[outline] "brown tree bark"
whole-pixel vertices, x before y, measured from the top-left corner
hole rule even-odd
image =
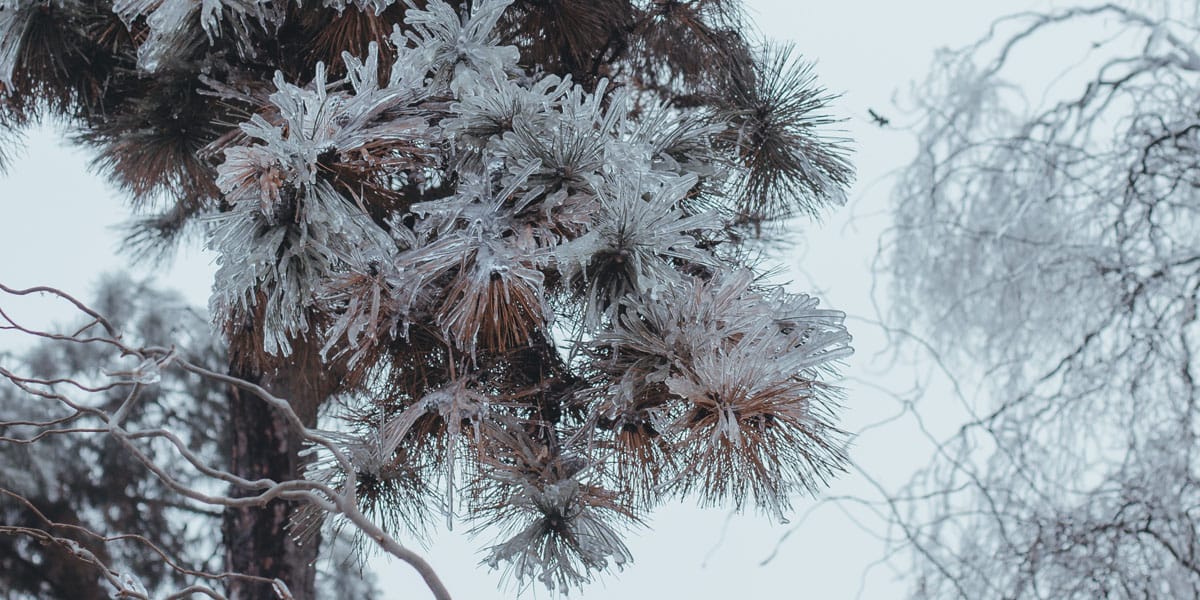
[[[223,528],[226,568],[235,572],[284,581],[296,600],[311,600],[315,598],[316,563],[320,541],[319,533],[300,542],[287,527],[299,505],[295,502],[274,500],[261,507],[229,508],[225,511]],[[303,449],[299,437],[282,413],[248,392],[231,388],[228,398],[232,472],[247,479],[267,478],[279,482],[302,478],[306,461],[297,454]],[[259,384],[274,395],[287,400],[307,427],[316,426],[318,406],[333,392],[330,376],[312,348],[298,344],[288,362],[264,373],[255,367],[237,366],[230,370],[236,377]],[[229,581],[227,592],[230,600],[275,600],[280,598],[270,585],[242,580]],[[241,497],[255,495],[253,490],[234,490],[231,495]]]

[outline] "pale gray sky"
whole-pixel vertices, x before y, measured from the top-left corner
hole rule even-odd
[[[816,71],[825,87],[844,93],[836,108],[855,143],[859,179],[850,205],[820,225],[807,224],[798,232],[796,252],[784,258],[796,281],[795,290],[819,294],[825,304],[857,316],[873,317],[870,262],[886,219],[887,173],[908,161],[915,147],[910,134],[900,129],[881,129],[869,123],[867,108],[874,108],[902,127],[907,119],[893,104],[893,94],[923,76],[936,47],[962,45],[977,38],[998,15],[1049,5],[1046,1],[1012,0],[985,3],[956,0],[797,2],[793,0],[750,0],[750,15],[769,38],[794,41],[800,51],[817,63]],[[630,534],[628,541],[636,562],[573,597],[585,600],[660,598],[731,599],[853,598],[863,584],[863,598],[895,598],[903,592],[905,583],[887,568],[874,569],[863,582],[864,569],[883,555],[883,545],[854,521],[878,530],[883,525],[861,509],[846,513],[834,505],[824,505],[807,516],[767,566],[758,566],[790,527],[752,514],[729,517],[727,511],[672,503],[659,509],[645,528]],[[70,148],[51,127],[31,132],[26,153],[0,181],[0,281],[17,286],[51,284],[87,297],[97,274],[123,267],[127,261],[114,254],[120,237],[113,228],[128,216],[121,196],[87,169],[88,154]],[[909,390],[920,372],[879,362],[883,341],[877,330],[860,321],[851,320],[857,354],[847,362],[844,428],[852,432],[897,411],[896,401],[876,388]],[[457,598],[472,600],[511,599],[513,591],[497,591],[499,576],[477,565],[485,539],[469,540],[457,532],[436,537],[427,554]],[[889,485],[901,484],[930,452],[908,422],[873,430],[856,442],[851,455],[865,470]],[[171,266],[151,273],[162,283],[180,290],[196,304],[206,305],[213,270],[209,255],[191,247]],[[376,562],[388,598],[427,598],[429,594],[405,564]],[[832,494],[875,497],[865,479],[852,472],[833,484]],[[5,300],[5,307],[44,321],[63,315],[31,301],[15,305]],[[948,405],[939,427],[953,427],[960,412]],[[813,501],[798,498],[795,514],[804,514]],[[532,589],[523,598],[551,598],[543,589]],[[0,348],[12,348],[18,341],[0,334]]]

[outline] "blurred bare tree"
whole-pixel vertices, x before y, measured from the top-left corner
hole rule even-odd
[[[946,363],[981,374],[989,402],[948,439],[940,440],[934,461],[888,500],[900,546],[910,549],[915,568],[912,595],[918,598],[1200,598],[1200,463],[1197,456],[1198,291],[1200,287],[1200,27],[1194,2],[1155,2],[1132,6],[1109,4],[1003,18],[976,45],[939,54],[929,79],[915,91],[920,104],[919,154],[903,173],[894,197],[895,227],[881,252],[896,303],[894,323],[910,325]],[[1017,61],[1021,54],[1058,67],[1042,101],[1029,101]]]

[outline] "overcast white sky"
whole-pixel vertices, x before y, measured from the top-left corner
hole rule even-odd
[[[987,3],[960,0],[838,1],[755,0],[748,2],[752,18],[769,38],[794,41],[800,51],[817,63],[816,71],[826,88],[843,93],[836,110],[848,119],[844,128],[855,141],[859,179],[850,205],[821,224],[804,225],[795,252],[783,258],[796,279],[796,290],[819,294],[825,304],[857,316],[873,317],[870,262],[886,219],[887,174],[907,161],[914,149],[911,134],[899,128],[881,129],[869,123],[867,108],[874,108],[902,127],[907,119],[893,103],[893,95],[922,77],[936,47],[962,45],[978,37],[997,15],[1047,6],[1048,1],[1014,0]],[[846,513],[834,505],[824,505],[807,516],[767,566],[758,565],[791,527],[752,514],[727,518],[727,511],[674,504],[662,507],[643,529],[630,534],[635,564],[572,597],[586,600],[660,598],[711,600],[735,598],[853,598],[863,584],[863,598],[895,598],[906,588],[893,571],[878,567],[864,583],[864,569],[883,555],[882,543],[854,522],[869,517],[865,511]],[[0,281],[16,287],[48,283],[87,297],[97,274],[123,267],[126,261],[114,254],[120,236],[111,228],[128,217],[120,196],[86,168],[88,154],[67,147],[62,137],[48,128],[31,133],[26,153],[0,181]],[[857,352],[846,367],[844,428],[852,432],[895,412],[898,404],[878,387],[899,392],[912,387],[917,371],[881,362],[882,337],[866,323],[851,320]],[[491,600],[514,598],[513,590],[497,591],[498,576],[476,565],[486,538],[472,541],[457,533],[438,536],[427,553],[458,599]],[[889,485],[901,484],[929,451],[909,423],[872,430],[857,441],[851,455],[865,470]],[[213,270],[209,256],[193,248],[185,250],[176,264],[153,273],[160,282],[183,291],[195,304],[206,305]],[[430,597],[405,565],[380,562],[380,575],[389,599]],[[874,496],[864,478],[852,472],[836,482],[830,493]],[[41,319],[54,317],[43,305],[3,305]],[[795,514],[804,514],[813,501],[798,498]],[[954,426],[956,410],[948,406],[943,426]],[[0,336],[0,350],[17,344],[12,338]],[[551,598],[538,588],[521,597]],[[881,524],[867,520],[868,529]]]

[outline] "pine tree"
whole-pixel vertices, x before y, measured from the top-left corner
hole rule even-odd
[[[362,508],[389,531],[420,535],[436,516],[467,519],[478,532],[501,532],[486,563],[562,592],[630,559],[620,532],[665,497],[683,495],[783,514],[793,493],[818,489],[843,463],[841,436],[833,424],[836,392],[825,380],[850,347],[842,316],[763,278],[754,248],[788,218],[840,204],[852,174],[844,141],[830,135],[829,96],[790,48],[753,43],[734,1],[527,0],[453,3],[380,0],[0,0],[0,122],[9,133],[39,119],[64,119],[142,216],[129,226],[128,247],[143,257],[161,256],[192,234],[220,256],[210,309],[228,346],[229,374],[284,397],[307,429],[318,427],[318,412],[336,398],[342,410],[319,424],[353,461],[351,469],[305,439],[280,411],[236,388],[228,393],[229,472],[246,480],[306,480],[355,493]],[[285,582],[296,598],[312,598],[320,531],[337,526],[318,505],[277,499],[262,507],[229,507],[223,522],[226,569]],[[273,587],[237,578],[225,582],[233,599],[276,597]],[[234,485],[233,496],[259,492]]]

